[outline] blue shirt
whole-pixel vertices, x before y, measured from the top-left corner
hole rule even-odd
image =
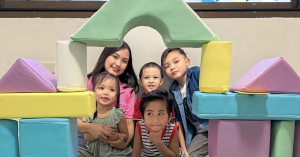
[[[195,129],[195,128],[191,123],[187,123],[184,109],[183,100],[181,94],[181,89],[179,83],[175,80],[170,87],[169,92],[173,95],[175,99],[174,104],[175,113],[175,118],[176,122],[180,122],[184,130],[185,134],[185,139],[186,147],[188,148],[194,135]],[[204,119],[201,119],[192,113],[192,98],[194,91],[199,91],[199,83],[200,67],[196,66],[196,67],[189,68],[187,72],[186,85],[186,92],[187,104],[190,112],[189,113],[193,119],[194,120],[201,124],[207,129],[208,129],[208,120]]]

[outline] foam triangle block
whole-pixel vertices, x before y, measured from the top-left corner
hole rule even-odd
[[[162,37],[164,42],[167,47],[201,47],[202,44],[212,41],[218,41],[218,38],[210,29],[187,4],[182,0],[123,0],[109,0],[74,34],[71,37],[72,40],[84,43],[88,46],[115,47],[120,47],[122,44],[124,36],[132,29],[139,26],[148,26],[158,31]]]
[[[56,87],[57,83],[57,80],[55,76],[40,63],[38,61],[31,59],[29,59],[19,58],[6,73],[2,78],[0,81],[0,93],[18,93],[22,92],[27,93],[27,92],[34,93],[53,92],[57,91]]]
[[[290,65],[281,57],[274,58],[263,60],[259,62],[253,67],[235,83],[231,86],[230,91],[234,92],[236,91],[254,93],[276,93],[283,94],[287,93],[294,94],[300,94],[300,78]]]

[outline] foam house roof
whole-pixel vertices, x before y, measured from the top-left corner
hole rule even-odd
[[[164,42],[167,47],[200,47],[204,43],[218,40],[217,36],[212,32],[196,14],[183,0],[109,0],[74,34],[71,36],[71,40],[84,43],[88,46],[113,47],[117,47],[121,46],[125,35],[133,28],[140,26],[148,26],[158,31],[162,37]]]

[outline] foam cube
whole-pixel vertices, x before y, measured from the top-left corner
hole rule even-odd
[[[201,92],[216,93],[224,93],[228,92],[229,84],[230,67],[231,59],[231,54],[232,44],[231,42],[219,41],[214,41],[216,42],[211,42],[204,44],[203,43],[202,49],[201,64],[199,84],[199,88]]]
[[[140,26],[148,26],[158,31],[162,37],[164,42],[167,47],[201,47],[202,44],[212,41],[218,41],[217,37],[209,28],[183,0],[128,0],[124,1],[116,0],[109,0],[74,34],[71,37],[72,40],[84,43],[89,46],[112,47],[120,47],[122,44],[124,36],[133,28]]]
[[[193,95],[192,112],[199,117],[205,119],[225,119],[264,120],[295,120],[300,119],[299,105],[300,99],[300,95],[288,94],[245,94],[235,93],[229,92],[225,94],[205,93],[195,91]]]
[[[295,121],[295,125],[294,140],[294,146],[293,153],[293,157],[300,157],[300,148],[299,150],[300,146],[300,121],[298,120],[299,121]]]
[[[95,96],[94,92],[81,92],[65,93],[59,92],[61,93],[16,93],[0,94],[0,118],[44,118],[49,117],[47,118],[58,117],[81,117],[79,116],[87,117],[91,116],[95,112],[96,106]]]
[[[270,153],[270,157],[293,157],[293,153],[294,137],[295,121],[272,121],[271,128],[271,138]],[[295,148],[298,149],[300,148]]]
[[[57,87],[59,91],[69,92],[82,91],[86,91],[87,87],[87,48],[85,44],[77,42],[69,41],[57,41],[56,65],[57,70]]]
[[[18,138],[18,122],[14,120],[8,120],[0,119],[0,156],[3,157],[19,157],[19,153]]]
[[[66,119],[68,118],[47,118],[43,119],[20,119],[20,156],[25,157],[76,157],[78,153],[77,132],[77,118]]]
[[[231,120],[209,120],[208,148],[208,150],[210,157],[269,157],[270,135],[270,131],[271,125],[270,121],[253,121]]]
[[[230,91],[234,92],[235,91],[247,92],[252,93],[276,93],[281,94],[285,93],[300,94],[300,78],[290,65],[281,57],[274,58],[263,60],[259,62],[253,67],[235,83],[230,87]]]
[[[2,78],[0,81],[0,93],[7,93],[28,92],[34,93],[51,92],[55,92],[57,91],[56,87],[57,83],[57,80],[55,76],[40,63],[38,61],[31,59],[19,58],[6,73]]]

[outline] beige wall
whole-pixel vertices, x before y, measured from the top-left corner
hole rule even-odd
[[[264,59],[281,56],[288,61],[298,74],[300,74],[300,52],[299,48],[300,38],[300,18],[259,18],[253,19],[249,18],[243,19],[236,18],[230,19],[215,19],[203,19],[206,24],[215,32],[222,41],[232,41],[233,45],[230,81],[231,85],[246,72],[257,62]],[[41,61],[46,61],[55,62],[56,44],[56,40],[70,40],[69,36],[82,26],[88,19],[50,19],[30,18],[28,19],[0,19],[0,76],[1,78],[17,58],[29,58]],[[131,47],[133,52],[133,62],[136,73],[138,74],[140,68],[145,62],[154,61],[160,64],[160,56],[165,48],[161,36],[154,30],[147,27],[137,27],[129,32],[125,37],[125,41],[127,41]],[[88,48],[88,71],[91,71],[95,64],[103,48],[91,48]],[[200,65],[201,49],[184,48],[193,65]],[[167,79],[164,87],[167,87],[171,82]]]

